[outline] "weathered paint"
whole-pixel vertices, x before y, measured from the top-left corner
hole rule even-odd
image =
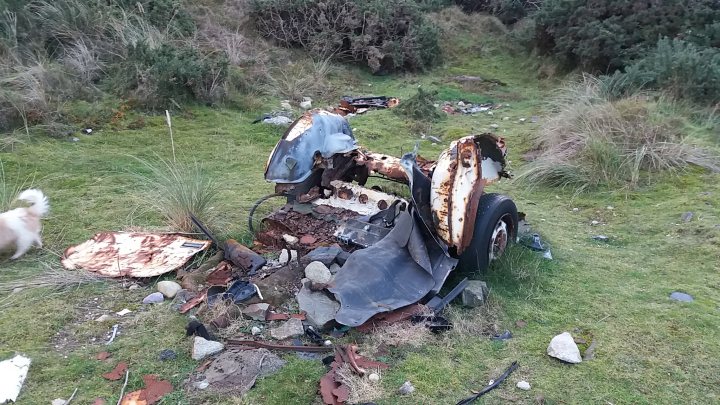
[[[449,247],[454,247],[459,255],[467,247],[472,239],[477,211],[478,202],[486,185],[499,179],[503,170],[504,161],[496,161],[489,157],[494,155],[505,157],[505,147],[503,139],[488,135],[465,137],[453,142],[450,147],[440,155],[433,174],[430,193],[431,197],[431,208],[436,229],[439,236]],[[481,144],[496,150],[483,152],[480,147]]]
[[[320,198],[313,201],[313,205],[323,205],[350,210],[362,215],[372,215],[390,206],[394,201],[399,200],[408,203],[401,198],[375,190],[366,188],[352,183],[348,183],[339,180],[335,180],[331,182],[334,192],[329,198]]]

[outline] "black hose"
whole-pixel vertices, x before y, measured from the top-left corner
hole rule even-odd
[[[253,224],[253,220],[254,214],[258,207],[264,202],[272,198],[281,196],[285,196],[285,194],[279,193],[274,193],[262,197],[255,202],[251,208],[249,213],[248,222],[248,228],[253,235],[255,231]]]
[[[495,388],[501,384],[518,366],[517,361],[514,361],[505,371],[502,375],[495,380],[492,384],[485,387],[479,392],[473,395],[458,402],[456,405],[464,405],[471,404],[481,396]]]

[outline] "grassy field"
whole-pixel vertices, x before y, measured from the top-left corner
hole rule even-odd
[[[519,247],[491,269],[486,278],[491,289],[491,304],[482,310],[452,309],[458,328],[439,337],[425,336],[416,343],[393,347],[380,358],[392,365],[380,380],[384,393],[378,404],[451,404],[481,388],[517,359],[521,367],[500,387],[478,403],[553,403],[602,404],[717,403],[720,399],[717,383],[720,351],[720,177],[692,170],[632,192],[598,191],[577,196],[570,190],[525,187],[508,181],[493,187],[511,196],[552,248],[553,261],[542,260]],[[28,181],[48,193],[53,210],[44,224],[45,249],[34,251],[14,263],[1,256],[0,359],[22,352],[34,360],[18,403],[43,404],[78,390],[75,404],[89,404],[97,396],[115,404],[122,384],[101,378],[120,360],[128,362],[131,372],[127,391],[141,388],[143,374],[153,373],[171,381],[176,389],[160,403],[267,404],[315,403],[318,380],[324,372],[322,364],[286,356],[290,363],[280,373],[259,381],[246,398],[194,398],[183,392],[183,382],[198,364],[190,359],[191,339],[183,335],[187,318],[172,311],[167,304],[143,308],[141,298],[154,290],[154,278],[135,291],[113,281],[88,283],[63,289],[29,288],[12,292],[18,280],[45,274],[57,267],[63,250],[104,230],[157,229],[163,225],[162,217],[142,203],[152,190],[137,175],[148,171],[135,157],[153,162],[172,157],[164,116],[145,117],[145,127],[133,130],[122,128],[137,117],[131,114],[114,130],[107,127],[72,142],[33,136],[0,155],[8,183]],[[343,67],[332,78],[341,92],[356,95],[370,94],[409,97],[418,85],[438,90],[441,100],[492,101],[506,105],[492,115],[451,116],[424,130],[444,141],[438,146],[419,138],[416,127],[389,111],[371,112],[350,121],[360,143],[372,150],[397,155],[419,144],[421,154],[433,158],[453,139],[500,125],[496,132],[507,138],[512,170],[519,170],[531,136],[547,113],[545,100],[559,83],[537,79],[530,61],[492,46],[476,56],[466,57],[423,75],[377,77]],[[259,114],[278,105],[278,100],[263,99],[264,109],[246,112],[194,106],[173,114],[174,138],[179,161],[199,164],[222,185],[217,204],[215,227],[221,235],[244,238],[247,210],[255,199],[273,190],[262,178],[264,161],[283,130],[265,124],[249,124]],[[594,359],[577,365],[562,364],[544,354],[550,338],[564,330],[597,342]],[[450,79],[462,73],[501,80],[508,86],[467,90]],[[491,341],[486,334],[493,329],[512,331],[514,337],[505,343]],[[693,294],[693,303],[672,302],[667,295],[676,290]],[[96,317],[126,308],[135,312],[100,324]],[[166,347],[179,352],[178,360],[162,363],[157,356]],[[417,387],[412,396],[400,396],[396,390],[407,379]],[[103,345],[114,322],[120,324],[120,334],[111,346]],[[108,349],[113,357],[105,363],[94,359],[96,353]],[[521,378],[533,384],[528,393],[514,388]],[[608,244],[592,240],[597,233],[611,237]],[[695,214],[688,224],[679,219],[686,210]],[[710,138],[703,128],[692,129],[698,138]],[[349,339],[364,344],[368,338],[353,333]]]

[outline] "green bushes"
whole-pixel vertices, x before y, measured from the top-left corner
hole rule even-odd
[[[665,38],[658,41],[657,46],[642,58],[630,65],[623,71],[603,78],[604,85],[612,95],[617,96],[628,94],[643,88],[662,88],[676,98],[711,104],[720,103],[720,48],[701,47],[689,42],[677,39],[673,40]]]
[[[720,46],[720,8],[715,0],[669,0],[654,2],[638,2],[622,0],[546,0],[534,17],[537,24],[535,44],[538,49],[559,58],[571,67],[578,66],[590,71],[608,72],[625,67],[654,47],[659,37],[682,38],[688,41],[708,46]]]
[[[252,15],[258,30],[263,35],[286,47],[301,47],[322,59],[332,56],[338,59],[363,63],[376,73],[400,70],[421,70],[429,68],[440,61],[440,51],[437,28],[423,15],[421,6],[413,0],[401,0],[390,2],[379,0],[366,1],[358,0],[252,0]]]

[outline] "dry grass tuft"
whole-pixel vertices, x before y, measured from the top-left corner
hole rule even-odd
[[[220,300],[214,302],[213,307],[203,306],[203,311],[199,314],[208,326],[212,321],[224,318],[229,320],[229,326],[217,329],[217,335],[224,339],[236,337],[252,326],[252,321],[241,316],[242,307],[228,300]]]
[[[499,331],[499,315],[501,307],[491,299],[487,304],[473,309],[467,309],[456,306],[448,306],[443,315],[453,323],[453,329],[447,332],[443,335],[448,341],[459,338],[463,339],[468,338],[476,338],[482,336],[493,336]]]
[[[372,402],[385,396],[385,394],[380,381],[376,382],[372,382],[368,378],[369,373],[374,372],[381,376],[380,370],[368,370],[368,374],[364,376],[360,376],[354,373],[348,364],[344,363],[341,367],[337,369],[336,374],[339,380],[349,388],[350,394],[348,401],[351,404],[356,404]]]
[[[9,293],[17,289],[25,289],[48,288],[59,290],[80,286],[86,284],[107,282],[107,278],[98,275],[94,273],[82,270],[75,270],[69,271],[49,263],[39,262],[43,269],[42,273],[27,277],[5,281],[0,279],[0,293]]]
[[[317,96],[322,95],[331,89],[328,80],[328,75],[332,73],[333,67],[329,58],[324,59],[309,61],[298,61],[290,62],[284,65],[272,68],[268,71],[267,80],[269,93],[285,98],[296,101],[302,101],[303,96]]]
[[[429,14],[430,19],[440,28],[441,38],[440,42],[445,54],[454,59],[459,60],[467,56],[468,51],[481,54],[488,50],[490,45],[487,37],[500,37],[508,34],[508,29],[499,19],[491,15],[476,13],[468,14],[463,12],[460,7],[453,6],[444,8],[437,12]]]
[[[419,347],[429,343],[435,340],[435,336],[423,324],[413,324],[409,321],[404,321],[377,328],[371,333],[367,335],[362,343],[360,351],[364,353],[377,353],[380,347],[402,347],[406,346],[415,347]]]
[[[633,189],[650,178],[650,174],[664,172],[674,173],[693,165],[720,172],[720,160],[707,150],[688,144],[677,121],[664,108],[672,103],[666,100],[655,101],[644,95],[639,94],[612,101],[603,90],[602,83],[594,76],[584,75],[581,81],[569,85],[559,91],[552,104],[558,113],[545,122],[534,141],[534,146],[543,152],[516,178],[529,184],[543,184],[562,187],[572,187],[578,192],[600,186]]]

